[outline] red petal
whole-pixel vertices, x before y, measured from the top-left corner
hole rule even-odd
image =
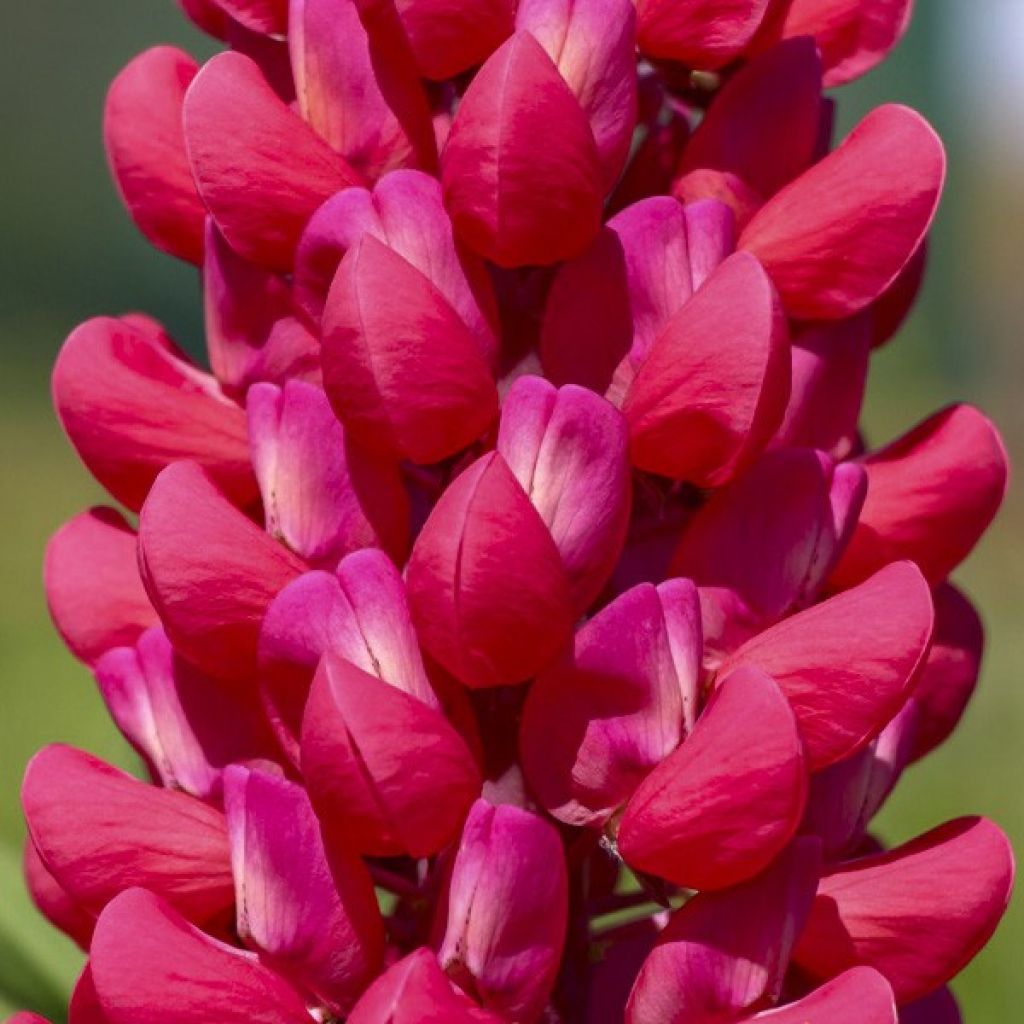
[[[132,889],[114,900],[100,918],[91,950],[90,969],[101,1008],[110,1024],[204,1024],[214,1019],[220,1024],[309,1024],[310,1018],[302,997],[275,973],[253,956],[211,938],[186,922],[160,898],[140,889]]]
[[[140,515],[140,560],[147,589],[171,640],[178,652],[213,677],[235,681],[249,679],[255,674],[258,634],[263,615],[274,596],[305,569],[305,564],[231,505],[194,462],[174,463],[158,477]]]
[[[772,675],[794,707],[813,771],[817,771],[856,752],[878,733],[906,701],[922,667],[933,629],[933,605],[928,585],[912,562],[899,562],[886,567],[859,586],[794,615],[750,640],[726,661],[719,673],[724,673],[739,665],[754,665]]]
[[[441,80],[448,79],[482,63],[513,31],[515,5],[509,0],[397,0],[396,4],[414,52],[419,72],[428,79]]]
[[[447,488],[433,509],[415,543],[406,572],[411,611],[425,648],[439,663],[469,687],[482,687],[509,684],[525,680],[550,661],[570,636],[573,617],[568,578],[550,533],[500,454],[492,453],[476,461]]]
[[[1013,879],[1013,856],[1005,835],[993,823],[978,818],[952,821],[893,851],[852,861],[824,877],[794,958],[800,967],[817,978],[830,978],[857,964],[873,966],[888,978],[901,1005],[924,996],[956,975],[990,939],[1007,906]]]
[[[798,1001],[776,1009],[757,1014],[747,1019],[752,1023],[777,1024],[899,1024],[892,989],[882,974],[869,968],[858,967],[845,972]]]
[[[191,166],[201,196],[225,238],[244,257],[274,270],[291,269],[295,247],[308,219],[322,202],[341,188],[358,183],[355,171],[277,97],[255,62],[239,53],[227,52],[214,57],[201,69],[186,96],[184,111],[185,134]]]
[[[497,415],[497,394],[487,361],[472,333],[437,288],[409,262],[368,233],[345,255],[331,286],[323,321],[323,363],[325,387],[336,412],[353,438],[381,456],[407,458],[418,463],[432,463],[448,457],[478,438]]]
[[[65,891],[44,864],[32,841],[29,837],[25,842],[23,856],[23,871],[27,888],[35,906],[52,925],[67,935],[84,950],[88,949],[95,923],[95,915],[84,908]]]
[[[674,0],[642,0],[638,5],[638,39],[640,48],[647,56],[675,61],[696,69],[716,69],[728,63],[745,49],[757,31],[770,0],[688,0],[684,3]]]
[[[282,35],[289,30],[289,0],[213,0],[217,5],[230,17],[251,31],[271,35]]]
[[[578,254],[599,232],[604,185],[602,168],[591,128],[579,103],[542,46],[528,32],[518,32],[484,64],[462,98],[442,156],[442,178],[447,206],[459,237],[478,253],[506,268],[539,263],[548,265]]]
[[[701,646],[699,612],[695,590],[688,580],[669,580],[657,588],[645,583],[621,595],[591,618],[576,634],[573,653],[542,673],[531,687],[524,710],[520,734],[521,760],[526,776],[542,804],[558,818],[572,825],[599,825],[628,799],[642,779],[678,746],[695,722],[698,700]]]
[[[329,651],[323,658],[312,685],[303,720],[301,744],[301,768],[330,845],[333,837],[362,853],[383,856],[402,854],[418,857],[432,855],[453,840],[481,786],[479,772],[464,741],[438,710],[365,672]]]
[[[97,317],[79,326],[64,343],[54,368],[52,386],[55,405],[64,428],[82,460],[114,497],[137,512],[157,474],[172,461],[191,458],[202,464],[233,499],[244,504],[256,495],[249,458],[244,413],[221,393],[215,380],[172,352],[150,331],[123,320]]]
[[[1008,474],[1007,457],[1001,438],[992,422],[971,406],[958,405],[939,412],[907,434],[862,460],[868,476],[868,493],[854,537],[831,579],[832,586],[845,587],[865,578],[882,565],[902,557],[914,560],[931,583],[940,583],[969,554],[994,517],[1004,497]]]
[[[725,261],[673,318],[654,343],[646,360],[641,364],[622,408],[630,425],[632,459],[637,468],[708,487],[724,484],[756,456],[779,425],[789,393],[789,355],[785,323],[774,288],[759,263],[746,254],[736,254]]]
[[[155,246],[171,254],[197,264],[202,261],[205,208],[194,183],[185,150],[182,115],[185,94],[199,67],[186,53],[167,45],[149,49],[131,61],[117,76],[108,91],[104,113],[104,140],[110,165],[120,194],[140,230]]]
[[[22,801],[31,837],[47,870],[75,902],[95,913],[125,889],[140,885],[162,895],[191,919],[206,923],[229,909],[234,897],[223,814],[192,796],[151,786],[77,749],[53,744],[35,755],[28,765],[22,789]]]
[[[643,781],[627,804],[618,832],[618,848],[625,861],[635,869],[662,877],[678,885],[699,890],[727,888],[761,872],[789,842],[801,820],[808,790],[803,748],[792,709],[774,681],[753,668],[744,668],[727,676],[685,742]]]
[[[885,105],[868,114],[836,150],[783,189],[759,211],[744,230],[738,245],[757,256],[771,275],[791,316],[803,319],[838,319],[858,312],[883,294],[911,259],[924,238],[937,208],[945,174],[945,158],[942,142],[922,116],[903,106]],[[897,176],[890,172],[894,166],[901,168]]]
[[[112,509],[96,507],[75,517],[54,534],[47,545],[44,567],[44,584],[48,606],[56,627],[73,654],[90,664],[111,648],[133,643],[143,631],[157,622],[158,618],[143,587],[138,568],[136,536],[120,514]]]

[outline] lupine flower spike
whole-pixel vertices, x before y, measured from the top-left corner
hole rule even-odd
[[[946,167],[942,143],[920,114],[899,105],[876,108],[843,140],[832,139],[833,101],[823,93],[872,69],[898,43],[912,14],[909,0],[180,0],[184,13],[225,48],[204,65],[162,46],[134,58],[110,86],[103,126],[111,170],[130,217],[154,246],[195,266],[203,284],[206,356],[196,361],[141,313],[100,316],[71,331],[53,371],[53,401],[70,441],[113,504],[85,511],[57,531],[46,552],[45,583],[53,620],[145,769],[137,778],[65,745],[41,750],[25,772],[26,880],[39,909],[89,955],[70,1003],[71,1024],[742,1024],[950,1024],[960,1018],[947,984],[990,939],[1010,898],[1014,859],[996,824],[966,817],[885,849],[870,825],[902,773],[952,733],[976,684],[984,637],[971,601],[948,579],[995,516],[1006,486],[1006,455],[994,426],[975,408],[954,405],[876,449],[858,429],[870,354],[894,334],[916,295]]]

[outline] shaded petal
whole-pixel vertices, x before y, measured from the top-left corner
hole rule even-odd
[[[22,802],[30,835],[44,865],[60,886],[79,905],[95,914],[119,893],[133,886],[143,886],[167,898],[182,913],[199,922],[209,922],[231,908],[233,893],[224,817],[219,811],[188,795],[148,785],[80,750],[57,744],[43,748],[29,763],[22,788]]]
[[[482,782],[469,748],[441,712],[328,651],[316,672],[306,707],[301,733],[301,767],[329,846],[336,840],[368,855],[408,855],[419,858],[433,854],[454,839]]]
[[[468,998],[457,991],[442,971],[432,950],[421,947],[390,967],[368,988],[347,1019],[348,1024],[480,1024],[500,1024],[501,1019],[479,1008]]]
[[[629,150],[637,115],[637,78],[635,48],[635,9],[630,0],[591,0],[581,3],[570,0],[521,0],[516,13],[516,30],[530,32],[548,54],[569,86],[589,120],[604,170],[606,187],[611,187],[618,178]]]
[[[794,713],[773,679],[752,668],[744,668],[727,675],[684,743],[647,776],[627,803],[618,831],[618,849],[629,866],[685,887],[701,890],[728,888],[759,873],[776,857],[794,835],[803,814],[807,792],[807,776],[802,745]]]
[[[857,466],[835,463],[820,451],[793,448],[768,453],[729,487],[715,493],[688,524],[671,563],[670,574],[689,577],[701,588],[702,604],[722,605],[721,590],[740,600],[753,628],[776,621],[792,609],[814,599],[853,531],[865,492],[864,472]]]
[[[277,748],[257,700],[251,690],[223,686],[202,673],[176,655],[162,628],[155,626],[143,634],[134,646],[116,648],[105,653],[95,664],[96,681],[115,723],[165,787],[182,790],[203,799],[220,797],[222,768],[234,761],[277,757]]]
[[[156,475],[172,461],[191,458],[200,463],[235,502],[244,503],[256,496],[255,483],[249,463],[244,412],[222,395],[216,381],[162,344],[151,330],[122,319],[94,318],[77,327],[64,342],[54,367],[52,385],[54,401],[62,425],[83,462],[113,497],[138,512]]]
[[[177,0],[179,6],[193,23],[203,31],[217,39],[224,40],[228,32],[228,19],[224,11],[219,5],[219,0]]]
[[[259,648],[261,689],[272,721],[284,749],[297,764],[299,755],[299,734],[309,687],[321,656],[328,650],[428,705],[440,707],[426,675],[406,602],[405,589],[395,565],[381,552],[369,549],[352,553],[342,560],[334,574],[318,571],[305,574],[284,588],[271,604],[262,623]]]
[[[73,899],[50,872],[42,860],[31,839],[27,837],[23,851],[23,872],[25,883],[34,905],[51,924],[69,937],[83,950],[87,950],[95,924],[95,915]]]
[[[884,568],[862,584],[788,618],[748,641],[723,664],[720,675],[742,665],[755,665],[771,675],[778,683],[795,710],[812,770],[816,771],[856,753],[890,721],[909,696],[925,658],[933,630],[933,605],[928,585],[912,562],[899,562]]]
[[[724,484],[759,453],[781,421],[789,394],[789,352],[786,327],[776,292],[759,262],[739,252],[722,263],[658,336],[627,393],[623,409],[630,426],[632,459],[637,468],[708,487]]]
[[[503,400],[497,448],[547,526],[562,557],[569,579],[576,608],[581,611],[590,605],[602,589],[621,553],[630,514],[632,488],[625,420],[613,406],[587,389],[569,385],[558,390],[541,377],[523,376],[514,383]]]
[[[546,52],[529,32],[517,32],[489,58],[474,78],[461,101],[442,155],[442,180],[446,202],[458,236],[475,251],[503,267],[554,263],[578,254],[598,234],[605,181],[594,137],[582,107]]]
[[[891,104],[877,108],[863,119],[839,148],[785,187],[756,214],[740,237],[739,246],[759,257],[775,283],[790,316],[805,319],[837,319],[854,314],[879,297],[906,266],[923,240],[937,208],[945,174],[945,155],[941,141],[927,122],[910,108]],[[900,166],[900,175],[891,175],[892,166]]]
[[[762,1021],[766,1024],[899,1024],[892,989],[882,974],[870,968],[856,967],[836,977],[800,1000],[782,1007],[756,1014],[749,1018],[751,1024]]]
[[[857,430],[866,385],[872,337],[870,317],[860,315],[841,321],[817,325],[800,332],[792,341],[792,378],[790,400],[782,423],[773,440],[773,445],[816,447],[838,458],[846,458],[857,446]]]
[[[755,35],[769,4],[769,0],[689,0],[685,4],[674,0],[642,0],[638,4],[638,40],[641,51],[647,56],[675,61],[693,68],[711,70],[722,67],[742,52]]]
[[[695,722],[699,698],[701,643],[699,608],[695,589],[688,580],[669,580],[656,587],[644,583],[621,595],[595,615],[576,634],[573,653],[539,675],[528,693],[520,733],[520,755],[527,779],[543,805],[559,819],[573,825],[600,825],[628,799],[642,779],[678,746]]]
[[[956,999],[949,988],[941,988],[935,992],[901,1008],[899,1018],[899,1024],[962,1024],[962,1019]]]
[[[918,297],[923,284],[928,261],[929,244],[927,236],[913,256],[894,281],[871,307],[873,347],[880,347],[893,337],[908,317]]]
[[[420,73],[427,79],[444,80],[482,63],[513,31],[515,6],[512,0],[395,0],[412,47]]]
[[[475,462],[450,484],[434,507],[414,545],[406,573],[410,608],[425,649],[444,667],[469,687],[497,686],[521,681],[531,676],[555,656],[571,634],[573,612],[568,578],[552,536],[500,453],[487,454]]]
[[[278,98],[256,63],[238,52],[219,53],[202,68],[186,95],[184,110],[185,135],[192,172],[203,200],[228,243],[244,257],[274,270],[290,270],[295,248],[306,222],[320,204],[339,189],[358,183],[357,175],[338,154]]]
[[[138,568],[136,534],[120,514],[111,508],[96,507],[78,515],[59,529],[47,543],[43,575],[47,604],[56,628],[72,654],[90,664],[111,648],[133,643],[143,631],[158,621],[157,615],[144,589]]]
[[[225,806],[237,897],[238,932],[243,939],[292,982],[324,1000],[334,1012],[345,1013],[379,969],[384,951],[383,925],[369,872],[357,855],[344,846],[324,848],[320,828],[305,791],[295,783],[235,765],[225,772]]]
[[[267,530],[311,564],[334,566],[341,557],[363,547],[381,546],[400,559],[408,548],[409,519],[408,498],[396,463],[372,457],[351,442],[335,417],[324,392],[315,386],[293,379],[280,388],[272,384],[255,384],[248,393],[247,409],[253,461],[262,494]]]
[[[882,565],[899,558],[914,559],[932,584],[940,583],[969,554],[994,517],[1005,495],[1008,473],[1007,456],[1001,438],[992,422],[971,405],[955,405],[934,415],[907,434],[862,460],[869,480],[865,504],[851,542],[830,583],[842,588],[865,578]]]
[[[132,888],[113,901],[99,920],[91,951],[90,969],[100,1005],[109,1024],[203,1024],[215,1019],[220,1024],[309,1024],[310,1018],[301,996],[279,976],[258,961],[254,954],[246,953],[207,936],[180,917],[172,907],[151,893]]]
[[[902,38],[910,23],[914,0],[881,0],[868,4],[852,0],[788,0],[782,5],[785,12],[776,31],[783,37],[813,36],[822,56],[826,70],[825,84],[830,87],[844,84],[865,74],[881,62]]]
[[[338,269],[327,300],[323,322],[323,365],[325,386],[332,405],[352,437],[376,454],[409,459],[419,464],[441,461],[476,440],[496,417],[498,402],[491,370],[472,333],[438,289],[408,261],[368,233],[347,252]]]
[[[546,301],[541,336],[541,356],[546,373],[558,384],[575,383],[606,393],[616,376],[615,401],[633,376],[615,370],[626,359],[628,371],[635,371],[667,324],[716,266],[731,252],[735,238],[729,209],[718,203],[701,203],[685,208],[669,197],[657,196],[634,204],[612,217],[586,251],[559,269]]]
[[[297,250],[294,284],[295,301],[312,323],[319,324],[330,285],[344,254],[366,233],[373,235],[427,277],[470,329],[489,362],[494,362],[499,345],[496,335],[497,309],[490,279],[482,261],[455,242],[450,219],[444,207],[440,184],[434,177],[415,170],[401,170],[382,177],[372,192],[359,188],[346,189],[327,201],[311,219]]]
[[[288,8],[288,0],[213,0],[230,17],[251,31],[271,35],[282,35],[289,29]]]
[[[686,202],[716,197],[704,187],[709,172],[736,177],[763,202],[808,168],[817,158],[822,118],[822,74],[820,58],[812,40],[804,38],[781,43],[745,66],[721,88],[685,150],[672,192]],[[731,204],[737,214],[743,214],[745,204]],[[739,217],[741,228],[746,221]]]
[[[203,266],[204,316],[207,350],[214,375],[231,396],[241,400],[250,384],[264,380],[278,382],[297,375],[309,378],[319,373],[319,345],[317,339],[293,319],[291,291],[283,278],[242,258],[228,244],[210,218],[207,224],[205,258]]]
[[[131,61],[116,77],[108,90],[104,111],[104,139],[108,160],[120,195],[137,226],[151,243],[164,251],[196,264],[202,261],[205,208],[193,180],[186,153],[182,122],[182,110],[186,91],[200,68],[184,51],[166,45],[148,49]]]
[[[814,977],[829,978],[859,963],[874,967],[888,978],[900,1004],[920,998],[954,977],[990,939],[1007,906],[1013,879],[1013,856],[1007,839],[998,827],[984,819],[970,818],[950,822],[893,851],[852,861],[823,877],[810,917],[794,956],[799,966]]]
[[[811,905],[819,876],[820,860],[818,845],[814,839],[798,839],[761,875],[726,891],[698,894],[675,913],[639,973],[628,1004],[625,1024],[716,1024],[724,1020],[740,1019],[744,1011],[761,1000],[779,997],[791,952]]]
[[[967,597],[947,582],[934,590],[936,620],[933,641],[913,694],[912,700],[916,708],[914,760],[922,757],[947,739],[961,719],[977,684],[984,645],[984,628],[977,612]]]
[[[485,1005],[508,1019],[534,1021],[539,1017],[552,990],[562,956],[568,917],[568,883],[561,837],[552,825],[536,815],[511,805],[494,806],[481,799],[473,805],[462,835],[452,871],[448,897],[448,925],[437,957],[454,981],[464,981]]]
[[[255,674],[258,634],[263,615],[275,595],[306,568],[304,563],[231,505],[197,464],[186,462],[173,464],[158,476],[139,518],[140,563],[148,593],[176,650],[212,677],[234,681],[250,679]]]
[[[357,0],[291,0],[288,39],[294,71],[299,109],[306,121],[358,172],[371,179],[395,167],[418,166],[431,171],[436,165],[436,150],[429,106],[415,67],[411,50],[394,6],[389,3],[361,3]]]

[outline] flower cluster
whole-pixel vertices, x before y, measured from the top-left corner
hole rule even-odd
[[[71,1024],[401,1024],[405,1022],[703,1024],[947,1024],[960,1018],[946,984],[990,938],[1007,904],[1014,866],[1005,836],[985,819],[959,819],[887,851],[868,827],[904,769],[947,739],[977,682],[983,631],[968,599],[947,580],[994,517],[1007,483],[1005,454],[993,425],[971,406],[948,407],[884,448],[868,449],[857,428],[870,354],[894,334],[915,297],[944,174],[944,149],[928,124],[909,108],[883,105],[833,146],[833,102],[823,92],[873,68],[905,31],[911,0],[288,0],[181,0],[187,14],[227,47],[203,66],[166,45],[140,54],[114,80],[103,125],[113,176],[131,216],[154,246],[201,267],[209,371],[193,363],[154,321],[138,313],[86,322],[66,339],[52,378],[58,416],[84,464],[127,512],[93,507],[62,527],[47,548],[45,578],[51,614],[69,649],[91,668],[111,716],[150,770],[147,783],[66,745],[40,751],[25,774],[26,876],[38,907],[90,954],[70,1005]]]

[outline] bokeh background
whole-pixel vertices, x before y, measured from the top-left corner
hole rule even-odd
[[[162,319],[194,353],[202,343],[198,285],[194,271],[148,248],[123,213],[108,179],[99,138],[105,85],[132,55],[155,42],[177,43],[201,57],[211,52],[209,44],[183,21],[171,0],[35,0],[5,4],[0,73],[0,371],[0,1012],[27,1005],[61,1019],[63,999],[82,961],[71,945],[44,926],[21,892],[18,790],[24,763],[41,744],[59,739],[126,765],[131,761],[103,711],[90,676],[65,652],[49,624],[39,581],[44,540],[65,518],[103,498],[60,435],[49,403],[48,371],[61,340],[77,322],[92,315],[142,309]],[[946,199],[936,227],[930,276],[922,302],[902,335],[873,364],[866,420],[870,441],[885,441],[952,399],[982,405],[1000,424],[1016,466],[1024,466],[1024,9],[1024,0],[921,0],[912,32],[888,64],[838,95],[844,131],[873,105],[891,98],[924,111],[947,141],[952,161]],[[895,843],[964,812],[990,815],[1005,827],[1024,854],[1024,538],[1019,531],[1024,485],[1017,483],[991,535],[957,576],[983,612],[991,636],[981,689],[961,729],[944,748],[910,771],[880,818],[880,834]],[[955,984],[969,1024],[1018,1020],[1024,1000],[1024,901],[1017,900],[994,941]]]

